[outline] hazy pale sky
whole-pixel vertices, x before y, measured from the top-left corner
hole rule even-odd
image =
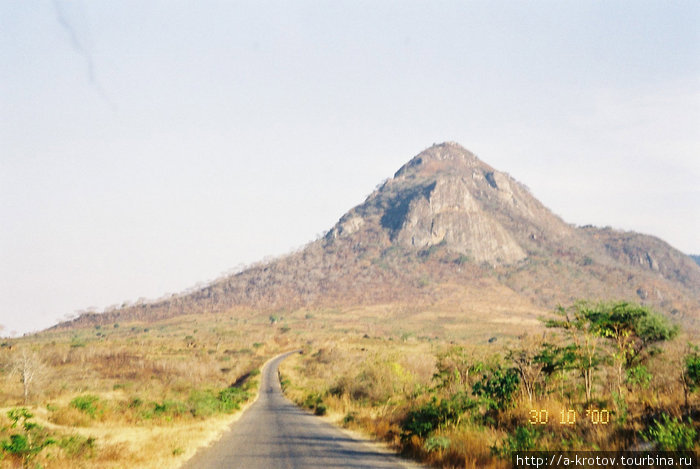
[[[525,183],[542,202],[570,223],[604,225],[656,235],[686,253],[700,253],[700,1],[374,1],[133,1],[7,0],[0,2],[0,315],[1,335],[40,329],[75,311],[176,292],[213,279],[243,263],[283,254],[314,239],[414,155],[435,142],[457,141],[491,165]]]

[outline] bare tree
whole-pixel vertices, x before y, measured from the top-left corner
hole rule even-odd
[[[46,368],[43,362],[37,353],[23,347],[11,358],[10,367],[10,377],[15,376],[19,376],[21,382],[23,387],[23,394],[24,404],[27,404],[34,384],[42,379],[46,372]]]
[[[538,359],[542,347],[544,343],[544,336],[529,336],[525,334],[519,337],[521,345],[519,349],[510,351],[508,357],[513,363],[520,376],[530,404],[532,403],[533,395],[542,377],[545,365],[542,361]]]

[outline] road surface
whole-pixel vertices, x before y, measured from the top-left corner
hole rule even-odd
[[[278,364],[294,351],[274,358],[262,369],[262,379],[259,398],[241,417],[223,437],[211,447],[201,449],[181,469],[317,469],[350,468],[385,469],[405,469],[410,466],[393,455],[381,452],[365,442],[353,439],[338,429],[292,404],[282,393],[278,377]]]

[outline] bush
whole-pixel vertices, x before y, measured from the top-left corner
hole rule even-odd
[[[520,381],[517,371],[513,369],[504,369],[499,366],[493,369],[489,373],[482,375],[482,378],[473,385],[472,389],[474,395],[484,398],[489,408],[496,410],[503,410],[513,406],[513,395],[517,391]]]
[[[435,397],[429,402],[417,409],[413,410],[408,413],[401,426],[404,431],[404,439],[413,435],[421,437],[425,437],[437,428],[451,424],[455,425],[459,424],[462,416],[466,411],[474,408],[477,404],[463,392],[459,392],[448,399],[439,400]]]
[[[319,415],[325,415],[327,408],[323,401],[321,394],[317,393],[308,393],[304,399],[302,405],[307,408],[314,411],[314,414]]]
[[[492,454],[500,456],[504,458],[510,458],[512,453],[520,451],[531,451],[537,449],[537,441],[540,435],[537,429],[519,426],[514,433],[503,439],[500,446],[496,445],[491,448]]]
[[[240,409],[240,403],[247,401],[249,397],[249,393],[239,388],[229,387],[219,392],[219,398],[221,410],[225,412],[229,412]]]
[[[348,425],[351,423],[355,422],[357,417],[357,413],[351,411],[346,414],[343,419],[343,423],[344,425]]]
[[[439,451],[443,451],[447,449],[450,445],[450,439],[446,437],[440,436],[434,436],[427,439],[424,445],[424,449],[428,452]]]
[[[659,450],[667,451],[688,450],[692,449],[694,444],[694,440],[697,434],[696,430],[692,426],[687,425],[675,418],[671,419],[667,414],[662,414],[661,420],[654,420],[652,424],[642,436],[647,441],[654,442]]]
[[[251,395],[244,389],[233,387],[228,387],[216,393],[211,390],[193,390],[188,400],[189,410],[194,417],[207,417],[219,413],[229,413],[240,408],[240,404],[248,400]]]
[[[30,420],[34,416],[25,408],[13,408],[6,413],[12,422],[10,428],[15,429],[20,432],[11,434],[9,440],[0,440],[0,459],[4,459],[5,456],[10,456],[10,458],[21,461],[23,467],[29,467],[31,461],[47,446],[55,444],[55,441],[44,429],[34,422]]]
[[[188,402],[191,414],[195,417],[208,417],[220,411],[221,409],[219,400],[212,390],[194,390],[190,395]]]
[[[59,439],[57,443],[58,446],[64,450],[67,456],[72,457],[79,457],[90,458],[94,456],[95,450],[95,438],[91,437],[85,437],[78,435],[73,435]]]
[[[652,378],[652,375],[644,365],[637,365],[627,370],[627,381],[631,386],[646,389],[648,388]]]
[[[314,410],[314,414],[320,416],[322,416],[326,414],[327,410],[327,406],[323,403],[322,402],[318,404],[317,404]]]
[[[689,354],[685,357],[685,370],[684,370],[689,387],[692,391],[700,387],[700,355],[698,351],[697,347],[695,347],[694,352]]]
[[[99,410],[99,397],[94,395],[86,395],[77,397],[70,401],[70,406],[88,415],[94,419]]]
[[[153,414],[157,416],[166,416],[170,417],[175,416],[181,416],[187,413],[189,409],[185,404],[179,401],[171,400],[165,400],[161,403],[153,402]]]

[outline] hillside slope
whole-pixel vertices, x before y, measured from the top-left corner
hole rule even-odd
[[[326,235],[297,252],[216,281],[202,289],[161,301],[128,307],[99,314],[86,314],[59,327],[129,319],[152,320],[181,314],[249,309],[268,311],[327,306],[340,307],[388,303],[435,306],[461,298],[461,292],[497,292],[506,302],[518,298],[535,310],[546,311],[561,303],[569,303],[578,298],[607,299],[627,299],[649,304],[684,321],[693,322],[700,320],[700,267],[692,259],[657,238],[636,233],[568,225],[532,196],[526,187],[505,173],[497,171],[456,143],[444,143],[430,147],[409,161],[361,204],[348,211]]]

